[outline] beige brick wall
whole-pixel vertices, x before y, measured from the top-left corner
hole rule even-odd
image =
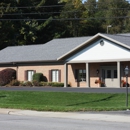
[[[49,79],[49,70],[56,69],[62,70],[61,71],[61,82],[64,82],[64,74],[63,76],[64,72],[64,66],[62,65],[44,65],[40,66],[24,66],[18,67],[18,80],[23,81],[24,81],[25,77],[24,78],[25,74],[25,71],[28,70],[35,70],[37,74],[38,73],[43,73],[44,77],[45,75],[48,81]]]
[[[72,64],[68,65],[68,83],[73,87],[86,87],[86,82],[85,81],[81,82],[76,82],[75,79],[75,75],[74,77],[75,73],[75,69],[86,69],[86,64]]]

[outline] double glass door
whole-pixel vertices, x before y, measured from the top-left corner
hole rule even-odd
[[[102,76],[102,81],[105,82],[105,86],[108,87],[116,87],[118,83],[117,72],[117,68],[115,67],[103,67],[102,70],[102,74],[101,78]]]

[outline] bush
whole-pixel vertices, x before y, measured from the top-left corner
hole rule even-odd
[[[40,86],[49,86],[48,82],[40,82]]]
[[[21,83],[20,81],[20,86],[33,86],[32,83],[33,82],[27,81],[22,81]]]
[[[16,79],[16,70],[9,68],[7,69],[3,69],[5,70],[0,71],[0,85],[3,86],[9,83],[11,82],[9,81],[13,81],[11,80]]]
[[[64,83],[59,83],[55,82],[51,84],[53,85],[51,86],[56,87],[64,87]]]
[[[42,86],[46,86],[59,87],[64,87],[64,83],[52,82],[40,82],[41,87]]]
[[[33,76],[33,81],[35,81],[39,82],[43,81],[43,77],[44,77],[42,73],[35,73]]]
[[[40,86],[40,83],[38,81],[34,80],[32,82],[33,86]]]
[[[20,85],[20,81],[19,81],[15,79],[16,80],[12,80],[9,84],[11,86],[19,86]]]

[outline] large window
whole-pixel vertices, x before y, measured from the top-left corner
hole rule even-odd
[[[52,82],[59,82],[59,71],[57,70],[52,70]]]
[[[33,70],[29,70],[27,71],[28,73],[27,72],[28,79],[26,80],[31,81],[33,80],[33,78],[34,71]]]
[[[36,72],[33,70],[26,70],[25,73],[25,80],[30,81],[34,80],[33,79],[33,74]]]
[[[76,81],[80,82],[81,81],[86,81],[86,70],[84,69],[79,69],[75,71],[75,77]]]
[[[61,82],[61,70],[55,69],[57,70],[49,70],[49,81],[52,82]]]

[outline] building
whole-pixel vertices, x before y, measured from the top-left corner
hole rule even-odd
[[[17,79],[21,81],[29,80],[30,82],[32,79],[32,75],[36,72],[42,73],[46,78],[48,82],[64,82],[65,88],[69,83],[73,87],[122,87],[122,80],[125,82],[124,68],[127,66],[130,66],[130,34],[121,34],[116,35],[104,34],[99,33],[95,35],[90,37],[63,38],[59,39],[54,39],[50,41],[45,44],[36,45],[20,46],[8,47],[0,51],[0,70],[7,68],[12,68],[16,70],[17,74]],[[129,76],[127,81],[130,81]]]

